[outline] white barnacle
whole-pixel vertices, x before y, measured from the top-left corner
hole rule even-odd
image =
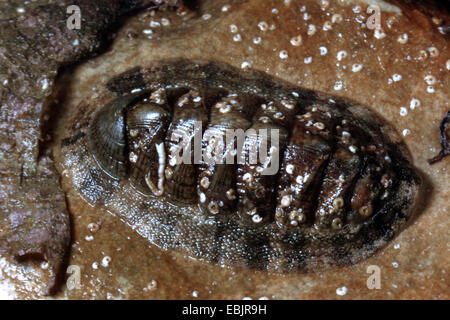
[[[289,220],[291,220],[291,224],[292,225],[296,226],[299,223],[301,223],[305,221],[306,219],[306,217],[302,211],[301,207],[300,209],[296,210],[292,210],[289,214]],[[292,223],[295,221],[297,223]]]
[[[314,127],[315,127],[319,130],[323,130],[325,129],[325,125],[321,122],[316,122],[315,124],[314,122]]]
[[[342,15],[338,14],[333,14],[332,18],[331,22],[332,20],[332,23],[339,23],[343,21]]]
[[[332,29],[332,22],[330,21],[325,21],[323,26],[322,30],[327,31]]]
[[[165,173],[166,179],[172,179],[173,174],[174,172],[172,168],[168,167],[165,169]]]
[[[347,53],[345,50],[342,50],[338,52],[337,55],[337,60],[340,61],[346,57],[347,57],[348,54]]]
[[[236,199],[236,194],[234,189],[228,189],[226,193],[227,199],[231,200],[231,201]]]
[[[413,110],[421,105],[420,99],[419,101],[417,98],[412,98],[411,102],[410,103],[410,109]]]
[[[253,43],[256,44],[261,44],[262,40],[262,38],[260,37],[257,37],[253,38]]]
[[[407,43],[408,39],[408,35],[409,34],[405,33],[401,35],[397,38],[397,40],[400,44],[404,44]]]
[[[353,64],[352,67],[352,72],[358,72],[362,70],[363,66],[362,64]]]
[[[362,206],[358,209],[358,213],[362,216],[364,217],[368,217],[373,213],[373,209],[371,205],[364,205],[366,206]]]
[[[276,113],[275,113],[273,117],[276,119],[281,120],[285,119],[285,116],[282,114],[284,113],[278,112]]]
[[[402,75],[398,74],[394,74],[392,77],[393,81],[396,82],[400,81],[402,79]]]
[[[341,287],[336,289],[336,294],[340,296],[343,296],[347,294],[348,290],[345,286]]]
[[[48,89],[49,85],[49,80],[46,78],[45,78],[41,81],[42,85],[42,90],[44,90],[44,91]]]
[[[172,155],[169,155],[170,158],[169,163],[170,166],[176,166],[178,163],[177,157]]]
[[[281,103],[285,108],[289,110],[293,110],[295,107],[295,102],[286,100],[282,100]]]
[[[339,91],[343,88],[343,84],[342,81],[336,81],[334,86],[334,90]]]
[[[401,107],[400,110],[400,115],[402,116],[406,116],[408,113],[408,109],[405,107]]]
[[[308,112],[302,115],[300,115],[306,119],[308,119],[312,117],[312,113],[308,111]]]
[[[287,59],[288,57],[288,52],[285,50],[281,50],[279,54],[279,57],[282,59]]]
[[[264,123],[268,123],[270,122],[270,118],[266,116],[261,116],[258,120]]]
[[[226,104],[224,105],[219,109],[220,113],[225,114],[225,113],[229,113],[230,112],[232,108],[230,104]]]
[[[219,213],[219,207],[216,201],[211,201],[208,205],[208,209],[211,214],[215,215]]]
[[[424,79],[428,85],[432,85],[436,83],[436,77],[432,75],[428,75],[424,77]]]
[[[268,22],[262,21],[258,23],[258,28],[262,31],[264,32],[268,30],[269,27],[267,23]]]
[[[330,4],[331,3],[327,0],[320,0],[320,7],[323,9],[329,8],[328,7]]]
[[[337,230],[341,229],[343,225],[342,224],[342,220],[340,218],[336,218],[332,220],[332,224],[331,225],[333,229]]]
[[[428,58],[428,54],[427,51],[423,50],[420,50],[419,53],[419,55],[417,59],[420,60],[426,60],[424,59]]]
[[[166,104],[165,93],[163,89],[158,89],[151,93],[150,100],[158,104]]]
[[[129,132],[130,136],[134,138],[137,137],[138,133],[139,133],[138,130],[134,129],[130,129]]]
[[[240,34],[236,34],[233,38],[233,41],[238,42],[242,41],[242,36]]]
[[[351,136],[351,134],[350,133],[346,131],[342,131],[342,138],[344,142],[348,142],[350,140]]]
[[[382,39],[386,37],[386,35],[383,30],[384,29],[378,28],[376,29],[375,29],[374,33],[374,37],[377,39]]]
[[[103,267],[108,267],[110,263],[112,260],[110,256],[105,256],[102,260],[101,264],[102,264]]]
[[[243,176],[243,180],[247,183],[249,183],[253,180],[253,176],[249,173],[245,173]]]
[[[292,164],[288,164],[286,167],[286,172],[289,174],[293,174],[294,169],[294,165]]]
[[[252,217],[252,221],[257,224],[261,222],[262,221],[262,217],[257,214],[254,214]]]
[[[152,20],[151,20],[149,24],[149,26],[153,28],[157,28],[161,26],[160,22]]]
[[[94,233],[100,230],[100,224],[95,222],[92,222],[88,224],[88,229],[93,233]]]
[[[189,98],[185,96],[181,98],[178,102],[178,106],[181,107],[182,107],[188,103],[189,103]]]
[[[352,145],[349,146],[349,151],[353,153],[356,153],[357,149],[357,147]]]
[[[202,15],[202,19],[204,20],[208,20],[213,16],[211,14],[207,13],[206,13]]]
[[[430,55],[430,57],[435,57],[439,56],[439,50],[435,47],[430,47],[427,49]]]
[[[166,18],[161,18],[161,24],[164,26],[169,26],[170,24],[170,20]]]
[[[313,24],[311,24],[308,26],[307,35],[311,36],[315,34],[316,32],[316,26]]]
[[[129,157],[129,161],[132,163],[136,163],[138,158],[138,157],[134,152],[130,152]]]
[[[338,197],[334,199],[332,205],[333,205],[333,209],[335,209],[337,211],[343,207],[344,205],[344,201],[342,197]]]
[[[290,40],[291,45],[296,46],[300,46],[302,43],[302,36],[300,35],[298,35],[294,37]]]
[[[241,69],[245,69],[244,70],[251,68],[251,63],[246,61],[244,61],[243,63],[242,61],[241,68]]]
[[[201,188],[202,186],[205,190],[206,189],[209,187],[210,183],[210,181],[208,177],[202,177],[200,181]]]
[[[288,207],[291,203],[291,196],[289,195],[284,195],[281,199],[280,204],[281,202],[281,207]]]

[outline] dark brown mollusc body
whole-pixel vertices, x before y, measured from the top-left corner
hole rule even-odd
[[[110,80],[107,87],[118,96],[95,113],[83,116],[91,123],[73,134],[80,138],[69,143],[63,148],[66,158],[79,161],[78,169],[72,169],[73,183],[86,200],[118,215],[140,234],[157,246],[167,249],[180,249],[192,256],[224,265],[283,271],[311,271],[328,267],[353,264],[369,256],[398,234],[413,216],[418,197],[421,180],[411,164],[408,152],[391,126],[370,110],[353,102],[293,86],[258,71],[236,69],[223,63],[206,61],[172,60],[154,62],[150,67],[133,69]],[[269,175],[261,174],[265,164],[252,164],[247,157],[242,163],[196,162],[177,164],[171,162],[169,155],[176,146],[172,133],[181,127],[195,140],[191,125],[196,121],[202,124],[202,149],[208,148],[204,133],[214,131],[217,137],[224,136],[227,129],[266,129],[269,137],[268,146],[272,146],[271,132],[278,132],[278,144],[268,156],[270,163],[279,160],[279,170]],[[252,145],[253,136],[247,135],[243,141],[244,149]],[[194,150],[187,148],[188,158],[195,160]]]

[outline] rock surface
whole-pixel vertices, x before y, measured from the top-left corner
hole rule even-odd
[[[382,30],[369,30],[365,23],[370,15],[366,11],[369,5],[362,1],[269,1],[265,0],[202,2],[197,13],[181,16],[174,13],[143,13],[127,21],[117,34],[117,39],[106,53],[65,73],[58,84],[61,113],[56,126],[54,149],[57,166],[62,175],[73,223],[73,242],[68,264],[81,267],[81,288],[72,290],[64,289],[57,298],[181,298],[241,299],[245,297],[279,299],[331,298],[358,299],[448,299],[449,273],[448,243],[449,239],[448,200],[450,196],[449,157],[431,166],[426,162],[440,151],[439,124],[449,108],[450,62],[448,35],[443,35],[437,28],[449,24],[447,11],[421,10],[414,4],[403,5],[399,0],[392,5],[380,0]],[[292,274],[283,276],[238,269],[225,269],[188,259],[177,253],[166,253],[151,246],[117,218],[97,207],[90,207],[71,187],[71,181],[58,162],[60,141],[65,138],[65,119],[76,109],[89,104],[89,99],[103,97],[106,102],[111,98],[104,88],[107,80],[113,75],[152,60],[177,57],[215,59],[240,67],[250,66],[297,85],[354,99],[378,112],[393,123],[411,151],[414,163],[423,173],[427,181],[425,191],[427,195],[420,215],[415,222],[379,254],[353,267],[305,275]],[[10,297],[32,298],[37,296],[35,282],[27,285],[17,279],[29,279],[34,273],[25,265],[13,267],[0,257],[2,288],[15,287]],[[380,267],[381,289],[368,289],[368,266]]]

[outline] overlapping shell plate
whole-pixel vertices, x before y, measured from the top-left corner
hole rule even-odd
[[[156,62],[147,68],[135,68],[110,80],[107,87],[118,96],[97,111],[85,115],[90,125],[72,134],[85,137],[65,146],[67,158],[81,161],[71,168],[74,185],[88,201],[100,204],[110,211],[120,216],[143,236],[162,248],[181,248],[192,256],[230,266],[243,265],[260,269],[309,271],[326,267],[352,264],[370,255],[396,235],[413,216],[421,182],[420,178],[411,165],[408,153],[391,126],[367,108],[352,102],[293,86],[254,70],[242,71],[218,62],[173,60]],[[252,146],[262,146],[259,137],[251,134],[225,139],[230,132],[267,132],[266,162],[250,162]],[[210,141],[231,141],[231,153],[216,153]],[[175,161],[172,155],[177,152],[183,155],[183,162]],[[237,150],[243,150],[245,157],[239,160]],[[276,164],[276,171],[268,173],[267,169]],[[182,139],[189,141],[188,147],[179,143]],[[205,161],[204,153],[212,157]]]

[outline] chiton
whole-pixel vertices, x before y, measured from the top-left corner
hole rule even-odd
[[[106,86],[115,96],[107,104],[80,114],[69,138],[63,141],[65,167],[70,172],[73,185],[88,202],[100,205],[118,216],[149,241],[163,249],[181,249],[190,256],[224,265],[283,271],[312,271],[329,267],[353,264],[369,256],[399,233],[415,214],[422,180],[412,165],[409,153],[391,125],[369,109],[352,101],[297,87],[256,70],[240,70],[220,62],[177,59],[153,62],[150,66],[135,68],[112,78]],[[195,161],[195,147],[184,148],[183,153],[191,161],[175,162],[169,156],[178,145],[176,132],[185,132],[195,146],[195,129],[201,123],[200,149],[206,151],[211,140],[205,141],[205,133],[214,132],[215,137],[223,138],[228,130],[265,130],[270,133],[277,132],[277,145],[269,150],[265,163],[252,162],[246,157],[232,163],[217,161]],[[279,162],[279,169],[272,174],[262,174],[263,170],[275,162]],[[246,152],[256,136],[245,135],[242,145]],[[273,145],[273,136],[269,134],[268,146]]]

